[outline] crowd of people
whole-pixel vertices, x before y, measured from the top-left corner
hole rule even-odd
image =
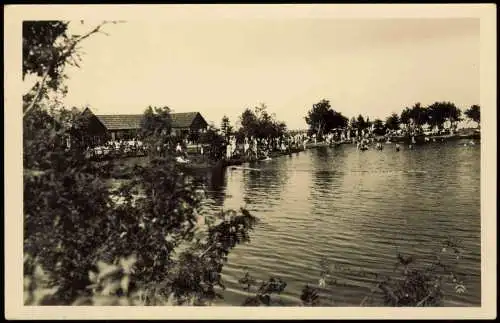
[[[100,159],[110,157],[138,156],[146,155],[147,151],[147,146],[141,141],[137,139],[132,139],[128,140],[111,140],[103,144],[92,147],[88,146],[85,152],[86,157],[92,159]]]
[[[124,140],[123,139],[117,140],[110,140],[104,143],[93,146],[87,146],[85,152],[85,156],[90,159],[98,159],[140,156],[144,156],[149,153],[153,153],[160,156],[165,156],[171,145],[166,143],[161,145],[159,144],[153,146],[136,138]],[[175,147],[176,156],[180,156],[187,157],[187,146],[192,143],[185,140],[179,140]],[[201,152],[203,155],[203,148],[201,148]]]
[[[412,140],[409,145],[410,150],[415,142],[415,136],[421,132],[414,132],[410,133],[403,130],[387,130],[384,135],[375,135],[372,128],[366,129],[335,129],[326,135],[320,136],[301,133],[296,134],[288,133],[275,137],[259,138],[252,136],[239,137],[239,141],[235,135],[226,136],[222,147],[216,148],[222,150],[219,156],[227,160],[232,159],[258,160],[270,158],[271,153],[283,154],[306,149],[307,145],[323,142],[333,146],[343,143],[349,143],[356,144],[358,150],[367,150],[371,142],[379,150],[383,149],[383,142],[390,143],[394,137],[409,136]],[[137,138],[126,140],[110,140],[104,144],[93,147],[87,147],[85,153],[88,158],[99,159],[117,157],[144,156],[153,151],[159,155],[165,155],[170,149],[170,145],[151,147]],[[179,163],[189,163],[188,145],[195,147],[195,154],[204,157],[215,147],[210,147],[210,143],[205,145],[179,140],[173,145],[175,157]],[[401,147],[396,143],[395,147],[398,151]],[[432,140],[426,137],[426,141]]]
[[[270,158],[270,154],[273,152],[288,153],[298,150],[305,149],[307,143],[310,139],[306,136],[302,134],[291,135],[290,134],[275,137],[261,138],[250,136],[246,136],[238,142],[235,136],[231,136],[226,140],[224,157],[227,159],[235,158],[256,159],[263,159]]]

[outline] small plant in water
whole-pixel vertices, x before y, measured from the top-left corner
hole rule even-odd
[[[383,275],[338,264],[331,266],[326,258],[321,259],[319,265],[321,270],[317,288],[307,283],[301,291],[300,299],[303,306],[319,306],[322,298],[319,293],[320,289],[330,289],[334,286],[347,286],[337,278],[340,272],[360,277],[371,277],[375,282],[369,294],[362,299],[359,305],[364,306],[371,300],[374,294],[378,293],[383,303],[378,305],[397,307],[443,306],[445,284],[451,284],[455,292],[460,294],[465,292],[466,288],[456,269],[455,265],[461,258],[462,247],[460,240],[447,238],[436,252],[435,257],[430,263],[418,263],[416,257],[397,254],[393,272],[389,275]],[[286,282],[272,277],[268,282],[261,282],[261,288],[257,289],[255,296],[247,298],[243,305],[250,306],[270,305],[272,293],[280,294],[286,286]],[[246,272],[243,278],[238,281],[248,293],[252,286],[260,284]],[[283,304],[280,300],[272,300],[276,303]],[[335,291],[330,291],[332,298]],[[334,300],[330,299],[330,306]]]
[[[276,277],[271,277],[266,281],[259,281],[254,278],[247,272],[246,272],[244,277],[243,277],[238,281],[240,285],[243,285],[243,289],[248,292],[251,292],[252,287],[256,287],[255,294],[254,296],[249,297],[243,302],[242,306],[258,306],[263,305],[270,306],[274,303],[277,303],[279,305],[283,305],[283,302],[279,299],[273,299],[271,295],[275,294],[279,295],[283,292],[287,285],[287,283],[281,279]]]

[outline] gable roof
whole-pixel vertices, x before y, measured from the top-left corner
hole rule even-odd
[[[184,113],[175,113],[171,114],[172,122],[172,128],[189,128],[199,113],[197,112],[188,112]]]
[[[133,114],[129,115],[95,115],[108,130],[125,130],[138,129],[141,127],[140,123],[143,115],[139,114]]]
[[[142,114],[129,114],[125,115],[96,115],[100,122],[109,130],[128,130],[139,129],[141,126]],[[206,124],[206,122],[199,112],[188,112],[184,113],[171,113],[172,123],[172,128],[189,128],[192,124],[196,117],[199,115]]]

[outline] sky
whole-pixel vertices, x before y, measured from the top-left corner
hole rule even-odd
[[[68,94],[64,102],[71,106],[89,106],[96,114],[115,114],[142,113],[147,106],[168,106],[174,112],[200,111],[207,121],[219,126],[223,116],[227,115],[234,125],[244,110],[265,103],[278,120],[285,121],[289,129],[303,129],[307,127],[304,117],[313,104],[323,99],[329,100],[333,109],[350,118],[359,115],[384,119],[393,112],[400,113],[403,108],[419,101],[424,105],[439,101],[451,101],[463,110],[474,104],[480,104],[479,82],[480,40],[479,19],[329,19],[325,18],[255,19],[234,19],[226,18],[217,20],[133,21],[103,27],[107,34],[95,34],[80,44],[84,53],[81,68],[68,68]],[[70,31],[78,33],[91,29],[95,25],[72,22]]]

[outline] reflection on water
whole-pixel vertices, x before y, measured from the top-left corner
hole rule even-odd
[[[302,287],[306,284],[317,284],[320,272],[319,261],[323,257],[331,261],[385,274],[392,270],[397,252],[414,255],[422,261],[429,258],[431,253],[442,240],[450,236],[462,239],[466,249],[458,270],[467,275],[465,283],[468,291],[463,294],[449,293],[446,306],[480,306],[480,145],[464,147],[462,141],[444,143],[435,143],[397,152],[392,145],[386,145],[384,150],[357,151],[355,146],[345,145],[340,147],[315,149],[237,168],[231,167],[219,174],[212,174],[209,186],[210,194],[206,206],[206,210],[246,207],[262,220],[252,235],[251,243],[237,247],[230,256],[224,273],[227,289],[224,295],[226,304],[241,305],[245,296],[236,282],[247,270],[258,279],[266,279],[273,274],[287,280],[288,285],[282,298],[286,305],[297,305]],[[335,288],[335,295],[329,295],[337,306],[356,306],[374,284],[368,277],[349,277],[348,286]]]

